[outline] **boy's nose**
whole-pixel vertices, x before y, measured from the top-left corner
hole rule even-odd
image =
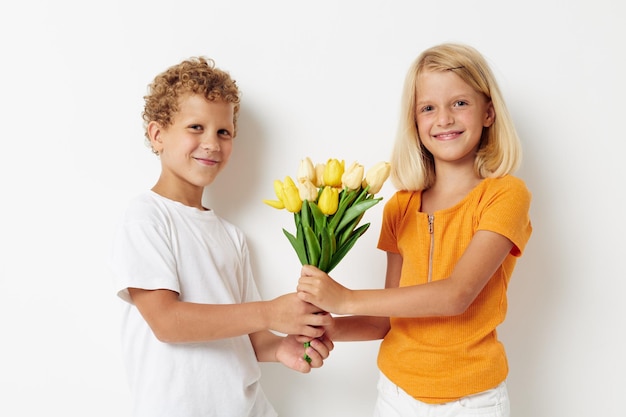
[[[206,150],[212,152],[221,151],[218,139],[212,135],[207,135],[205,136],[204,136],[201,142],[201,147]]]

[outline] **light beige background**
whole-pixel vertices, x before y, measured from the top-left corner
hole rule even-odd
[[[626,165],[624,161],[624,12],[616,1],[426,1],[99,1],[37,1],[4,3],[0,8],[1,203],[0,302],[0,415],[22,416],[57,413],[66,416],[128,416],[129,401],[118,345],[117,303],[106,263],[112,229],[119,211],[130,197],[154,184],[160,164],[144,145],[141,121],[142,97],[154,74],[191,55],[211,56],[238,81],[243,93],[240,134],[231,163],[207,194],[208,205],[247,231],[259,285],[266,299],[294,290],[299,271],[297,259],[280,228],[292,228],[291,216],[264,206],[261,199],[273,197],[272,180],[295,174],[300,159],[308,155],[316,162],[332,157],[371,165],[388,157],[396,124],[400,92],[405,71],[418,52],[441,41],[461,41],[479,48],[492,64],[521,135],[526,155],[520,174],[533,193],[532,217],[535,231],[510,285],[510,313],[500,331],[510,358],[509,386],[514,417],[566,417],[617,416],[623,410],[626,318],[624,258]],[[323,368],[302,376],[276,364],[263,364],[263,384],[281,416],[370,416],[375,395],[377,342],[339,344]],[[380,287],[384,279],[384,255],[375,248],[383,204],[367,212],[372,226],[334,273],[337,279],[351,287]],[[394,191],[386,185],[381,195],[387,199]]]

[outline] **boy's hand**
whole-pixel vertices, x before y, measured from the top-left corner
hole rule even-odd
[[[309,373],[312,368],[318,368],[323,365],[323,361],[327,358],[334,347],[333,341],[325,335],[318,338],[305,340],[310,342],[310,346],[305,349],[300,337],[289,335],[284,337],[276,352],[276,357],[279,362],[292,369],[302,373]],[[305,353],[311,359],[310,363],[304,359]]]
[[[296,334],[306,336],[310,338],[316,338],[320,337],[325,333],[322,327],[332,324],[332,317],[327,313],[315,306],[299,299],[296,293],[291,293],[276,298],[270,302],[271,308],[269,315],[270,324],[269,329],[285,334]]]

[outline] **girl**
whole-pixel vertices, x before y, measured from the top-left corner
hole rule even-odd
[[[326,333],[334,340],[370,340],[383,338],[378,357],[380,376],[375,416],[388,416],[509,416],[509,401],[505,384],[508,368],[505,350],[497,337],[496,328],[505,318],[507,307],[506,290],[517,259],[522,253],[532,231],[529,218],[530,194],[523,181],[511,175],[520,164],[521,152],[519,140],[495,79],[485,59],[474,48],[457,44],[443,44],[426,50],[415,60],[407,75],[403,92],[400,123],[391,159],[393,183],[399,190],[385,205],[378,248],[387,252],[386,286],[381,290],[349,290],[313,266],[304,266],[298,286],[300,298],[332,313],[348,316],[336,319]]]

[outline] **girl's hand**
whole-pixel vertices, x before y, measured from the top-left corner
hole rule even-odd
[[[310,346],[305,349],[300,337],[292,335],[287,335],[281,342],[276,352],[276,357],[279,362],[292,369],[302,373],[309,373],[312,368],[318,368],[322,366],[325,359],[327,358],[334,347],[332,340],[325,335],[318,338],[306,340],[310,342]],[[304,359],[305,353],[310,359],[310,363]]]
[[[347,314],[345,306],[350,298],[352,291],[333,280],[330,276],[314,266],[308,265],[303,265],[301,272],[301,276],[298,282],[297,291],[301,300],[312,304],[327,312],[339,314]]]

